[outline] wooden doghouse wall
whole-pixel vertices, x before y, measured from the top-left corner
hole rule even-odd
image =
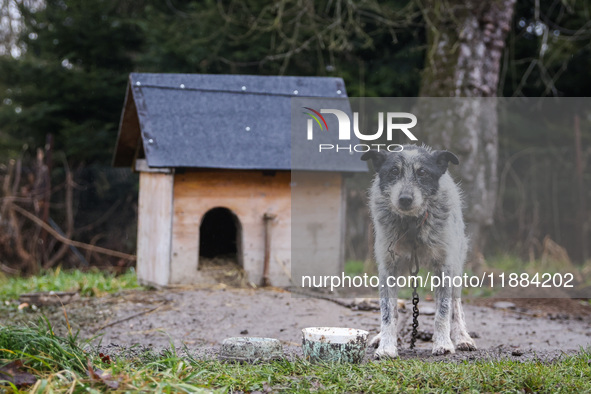
[[[200,283],[198,267],[200,225],[204,215],[212,208],[223,207],[230,209],[239,219],[242,229],[242,261],[249,280],[258,285],[262,277],[264,253],[264,229],[263,214],[270,213],[278,215],[272,224],[272,240],[270,266],[270,277],[272,285],[281,286],[289,285],[290,268],[291,220],[290,173],[277,171],[274,175],[265,175],[260,171],[206,170],[187,171],[175,174],[174,189],[172,241],[170,284]]]
[[[170,272],[169,267],[171,244],[171,231],[174,175],[168,173],[140,172],[140,183],[138,217],[137,262],[137,273],[138,281],[143,284],[168,285]]]
[[[311,275],[317,276],[336,275],[340,276],[344,268],[344,242],[346,198],[344,194],[343,177],[338,173],[293,171],[292,176],[292,213],[293,217],[292,226],[292,279],[295,286],[301,286],[301,277]]]

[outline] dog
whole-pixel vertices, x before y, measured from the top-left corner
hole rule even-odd
[[[401,152],[366,151],[360,158],[365,161],[371,160],[376,174],[369,192],[369,206],[375,232],[375,255],[380,283],[381,332],[369,343],[378,349],[375,354],[377,358],[394,358],[398,356],[397,345],[397,286],[386,285],[387,278],[408,274],[401,269],[408,266],[413,252],[422,267],[429,262],[435,276],[462,276],[468,245],[462,213],[462,203],[460,190],[447,171],[449,163],[460,164],[457,156],[447,150],[433,150],[427,146],[404,145]],[[476,350],[476,345],[467,330],[461,300],[461,287],[451,286],[447,283],[435,289],[436,312],[432,354],[437,355],[453,353],[457,350]]]

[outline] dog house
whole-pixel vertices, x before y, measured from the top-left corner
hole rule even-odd
[[[137,273],[140,283],[162,285],[206,282],[202,269],[205,261],[215,264],[216,257],[229,259],[242,268],[251,282],[259,285],[263,280],[276,286],[288,286],[292,278],[292,195],[295,187],[305,217],[310,239],[299,240],[301,245],[316,245],[311,254],[298,253],[308,273],[320,275],[338,274],[343,268],[344,231],[333,231],[344,228],[345,201],[343,176],[348,172],[367,171],[365,164],[360,161],[340,163],[336,159],[310,164],[302,170],[296,186],[291,177],[291,98],[297,96],[346,98],[343,80],[336,78],[270,77],[261,76],[135,73],[130,75],[113,162],[114,166],[130,166],[140,174],[137,252]],[[306,202],[307,198],[315,200],[313,204]]]

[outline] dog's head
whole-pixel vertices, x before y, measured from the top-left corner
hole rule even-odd
[[[418,216],[423,214],[427,209],[426,205],[430,197],[436,194],[439,188],[439,179],[446,173],[449,162],[458,165],[459,161],[455,154],[445,150],[438,150],[432,151],[428,148],[411,145],[405,145],[401,152],[392,153],[369,151],[363,154],[361,159],[365,161],[371,160],[379,179],[379,188],[384,197],[389,198],[393,211],[402,216]]]

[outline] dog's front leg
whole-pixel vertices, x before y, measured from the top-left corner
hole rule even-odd
[[[452,295],[452,288],[449,283],[445,283],[444,274],[448,279],[452,272],[452,270],[437,270],[436,274],[440,279],[440,286],[435,288],[435,299],[436,305],[435,324],[433,340],[434,344],[432,352],[433,355],[441,355],[449,353],[456,353],[451,338],[451,319],[452,311],[451,307]]]
[[[397,347],[397,336],[398,332],[397,327],[398,314],[397,301],[397,286],[389,286],[387,281],[389,274],[380,272],[380,299],[381,321],[381,333],[373,340],[380,342],[375,354],[379,358],[395,358],[398,356]]]

